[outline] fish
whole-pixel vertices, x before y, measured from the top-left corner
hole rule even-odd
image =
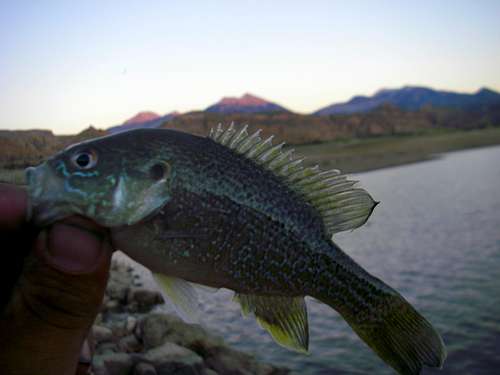
[[[246,126],[237,128],[232,123],[229,127],[218,126],[205,137],[167,129],[138,129],[94,139],[71,145],[39,165],[26,169],[30,206],[28,215],[34,224],[43,227],[70,215],[84,216],[109,229],[113,246],[150,269],[164,292],[187,316],[197,313],[196,285],[232,290],[244,315],[252,315],[277,343],[289,349],[304,353],[308,351],[309,333],[305,296],[311,297],[335,309],[355,332],[376,354],[399,374],[410,375],[419,374],[424,366],[442,368],[446,355],[446,349],[442,338],[429,322],[395,290],[363,268],[334,242],[335,233],[356,229],[366,223],[377,204],[369,193],[336,169],[322,171],[317,166],[309,167],[282,143],[273,144],[273,137],[262,139],[259,131],[250,134]]]

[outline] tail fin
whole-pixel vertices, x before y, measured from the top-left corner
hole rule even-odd
[[[428,321],[423,317],[398,293],[380,280],[370,275],[339,249],[335,246],[334,254],[330,254],[324,258],[326,271],[319,275],[315,297],[338,311],[363,341],[388,364],[400,374],[407,375],[419,375],[423,366],[436,367],[442,367],[446,354],[445,346],[440,336]]]

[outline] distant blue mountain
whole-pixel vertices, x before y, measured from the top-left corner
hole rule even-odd
[[[317,115],[346,114],[365,112],[372,110],[384,104],[390,104],[404,110],[418,110],[426,106],[437,108],[466,109],[472,109],[497,103],[500,103],[500,94],[487,88],[483,88],[474,94],[468,94],[445,91],[434,90],[430,88],[413,86],[407,86],[399,89],[384,89],[377,92],[372,97],[360,96],[356,96],[347,102],[334,104],[327,106],[313,113]]]

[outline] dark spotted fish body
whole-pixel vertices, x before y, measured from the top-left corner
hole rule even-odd
[[[261,140],[258,133],[249,136],[244,128],[238,132],[232,127],[225,130],[220,127],[205,138],[168,130],[151,129],[135,130],[74,145],[28,173],[33,205],[33,217],[40,225],[77,212],[111,228],[114,245],[152,270],[167,295],[185,312],[191,313],[196,295],[191,283],[234,290],[244,314],[253,313],[261,325],[282,345],[298,351],[308,351],[307,311],[304,296],[309,295],[329,305],[339,312],[361,338],[385,361],[401,374],[419,374],[423,366],[441,366],[445,357],[445,348],[439,335],[427,321],[393,289],[368,273],[335,245],[331,238],[334,233],[358,227],[366,222],[376,204],[369,194],[336,170],[323,172],[315,168],[307,168],[270,140]]]

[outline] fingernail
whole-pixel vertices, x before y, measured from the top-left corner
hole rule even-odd
[[[103,247],[103,241],[94,234],[86,230],[74,226],[61,223],[56,223],[45,233],[39,237],[40,241],[45,242],[45,251],[44,257],[49,265],[63,272],[75,274],[90,273],[95,270],[107,250]]]

